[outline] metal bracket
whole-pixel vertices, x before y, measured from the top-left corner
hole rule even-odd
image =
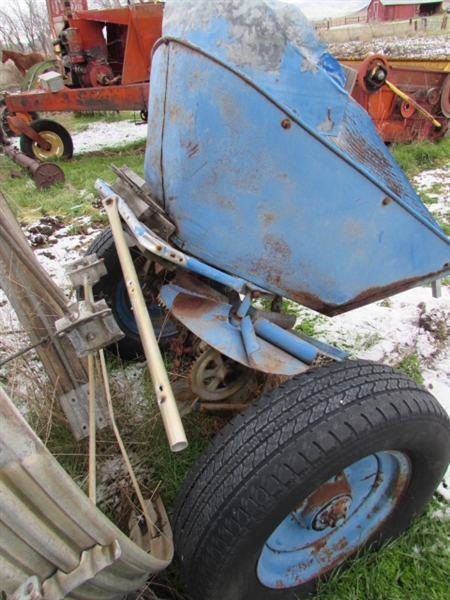
[[[70,315],[55,321],[55,327],[57,332],[57,336],[67,335],[71,341],[79,357],[85,357],[121,339],[124,335],[118,326],[110,308],[104,299],[97,302],[83,301],[74,304],[69,307]]]
[[[83,286],[87,280],[90,286],[95,285],[103,276],[107,275],[107,270],[104,264],[104,259],[99,259],[95,253],[83,257],[66,265],[65,270],[74,287]]]
[[[432,282],[432,296],[435,298],[440,298],[442,295],[442,284],[441,279],[437,279]]]
[[[86,437],[89,433],[89,412],[88,408],[89,400],[89,384],[85,383],[79,387],[59,397],[59,399],[65,415],[69,422],[73,435],[77,441]],[[111,425],[111,421],[103,393],[101,388],[96,386],[95,393],[96,401],[95,416],[96,426],[99,430]]]

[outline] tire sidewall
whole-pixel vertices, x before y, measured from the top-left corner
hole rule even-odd
[[[412,473],[409,485],[397,507],[384,522],[357,551],[370,546],[374,549],[384,542],[399,535],[422,510],[445,472],[441,456],[444,432],[433,428],[433,422],[422,422],[418,420],[400,431],[397,424],[373,432],[366,437],[364,449],[358,442],[335,453],[332,460],[324,456],[322,462],[318,461],[306,476],[304,472],[298,473],[297,478],[301,483],[300,487],[293,477],[289,485],[291,489],[286,495],[286,489],[280,489],[279,499],[274,498],[273,506],[267,506],[257,515],[254,511],[254,503],[248,502],[248,494],[244,492],[238,493],[229,514],[222,514],[220,521],[227,519],[235,524],[235,531],[230,531],[230,540],[237,540],[236,544],[231,542],[228,549],[218,549],[224,558],[216,567],[216,576],[211,582],[211,590],[208,596],[212,600],[234,599],[239,600],[246,598],[257,600],[263,595],[264,600],[283,600],[289,598],[303,598],[314,591],[317,580],[312,580],[297,587],[273,590],[262,585],[257,579],[256,568],[260,553],[266,540],[283,519],[303,500],[331,477],[358,460],[376,452],[398,450],[407,454],[411,464]],[[274,465],[271,461],[258,474],[258,482],[270,478],[274,472]],[[277,463],[290,460],[289,452],[277,457]],[[258,491],[250,488],[252,497],[257,497]],[[247,527],[249,533],[244,537],[241,532]],[[210,531],[206,537],[210,540],[215,534]],[[202,544],[198,545],[197,554],[202,552]],[[221,527],[212,521],[210,527]],[[430,468],[436,470],[430,478]],[[251,527],[248,517],[251,511]],[[246,575],[239,579],[238,573]],[[333,424],[328,421],[327,429]],[[320,436],[319,427],[315,434]],[[422,444],[423,437],[428,441]],[[185,576],[189,581],[189,572]],[[236,574],[232,579],[230,573]]]

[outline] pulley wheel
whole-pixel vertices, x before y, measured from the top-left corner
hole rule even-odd
[[[403,100],[400,105],[400,112],[403,118],[408,118],[412,116],[415,112],[415,107],[405,100]]]
[[[219,401],[228,398],[233,394],[237,392],[245,385],[252,375],[252,370],[223,355],[214,348],[208,348],[195,362],[192,367],[189,378],[189,383],[191,390],[202,400],[213,401]]]
[[[440,96],[439,90],[436,88],[430,88],[432,89],[428,90],[426,98],[428,103],[434,106],[434,105],[438,104]]]
[[[385,83],[389,70],[389,64],[384,56],[377,54],[371,54],[365,58],[358,71],[357,80],[359,85],[366,93],[371,94],[377,92]]]

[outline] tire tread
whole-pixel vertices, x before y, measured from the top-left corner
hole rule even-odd
[[[342,448],[357,443],[363,433],[372,434],[393,420],[401,421],[426,415],[428,420],[446,422],[449,432],[448,416],[427,390],[402,373],[387,366],[367,361],[356,361],[351,363],[336,363],[312,370],[285,383],[269,393],[231,421],[215,438],[194,466],[183,484],[174,512],[174,537],[177,554],[182,557],[182,568],[196,598],[209,598],[203,586],[197,587],[195,581],[203,581],[207,574],[214,572],[215,559],[227,546],[226,538],[235,534],[242,522],[248,527],[257,522],[255,515],[265,506],[273,504],[292,484],[293,478],[300,480],[304,471],[310,471],[323,464],[332,448]],[[277,471],[255,486],[255,473],[275,461],[275,456],[288,456],[292,447],[290,464],[277,462]],[[240,503],[230,518],[221,515],[230,513],[228,508],[234,501],[237,489],[241,499],[247,497],[254,508],[248,513]],[[220,532],[216,530],[206,547],[203,541],[217,519],[221,524]],[[320,443],[309,430],[313,429],[321,431]],[[301,448],[295,447],[299,436],[303,439]],[[389,399],[395,393],[397,401]]]

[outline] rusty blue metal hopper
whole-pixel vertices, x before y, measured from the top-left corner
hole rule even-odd
[[[167,2],[163,38],[156,47],[152,63],[148,145],[144,175],[177,227],[177,243],[184,251],[216,267],[328,315],[337,314],[442,276],[450,271],[450,242],[426,209],[379,136],[366,112],[353,101],[345,88],[345,74],[297,7],[279,2],[191,2],[183,4]]]

